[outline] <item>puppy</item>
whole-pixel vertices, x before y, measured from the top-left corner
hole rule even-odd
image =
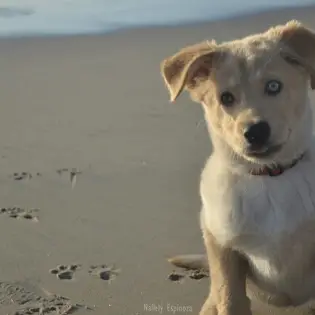
[[[207,41],[185,48],[162,62],[161,71],[173,103],[183,90],[187,90],[193,100],[202,104],[213,147],[213,152],[206,164],[201,176],[200,193],[202,202],[201,225],[210,271],[210,293],[199,315],[251,315],[250,295],[278,307],[303,305],[315,296],[315,147],[312,138],[312,115],[308,91],[315,88],[315,34],[297,21],[291,21],[286,24],[273,27],[264,32],[233,41],[218,44],[214,41]],[[187,264],[196,267],[205,264],[203,257],[174,258],[173,262],[183,266]]]

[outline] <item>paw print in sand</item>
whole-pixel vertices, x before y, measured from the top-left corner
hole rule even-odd
[[[41,176],[41,173],[37,172],[36,174],[33,174],[29,172],[17,172],[13,173],[14,174],[10,176],[10,177],[17,181],[20,181],[24,180],[31,179],[36,176],[38,177]]]
[[[27,209],[16,206],[12,206],[14,207],[2,207],[0,210],[0,214],[4,214],[10,217],[10,218],[19,219],[24,219],[33,221],[38,222],[38,218],[36,215],[36,213],[40,210],[38,209]]]
[[[172,282],[180,282],[185,279],[184,278],[188,277],[193,280],[200,280],[209,277],[209,273],[207,271],[199,270],[193,270],[189,271],[186,271],[186,273],[179,273],[175,271],[173,271],[170,275],[169,273],[168,280],[170,280]]]
[[[178,282],[182,281],[185,276],[182,274],[178,273],[174,271],[172,273],[168,275],[168,279],[173,282]]]
[[[82,172],[76,168],[62,168],[55,171],[61,176],[65,173],[66,174],[68,174],[71,184],[72,188],[76,185],[77,175],[81,174]]]
[[[108,266],[104,264],[102,265],[94,265],[90,266],[89,273],[91,275],[97,277],[102,280],[107,281],[111,281],[115,279],[116,277],[120,272],[121,271],[117,269],[113,266]]]
[[[74,264],[70,265],[59,265],[55,268],[54,268],[49,271],[51,274],[55,274],[58,279],[61,280],[72,280],[74,279],[74,275],[77,269],[80,268],[80,265]]]
[[[206,278],[210,277],[209,276],[209,272],[208,271],[200,270],[196,270],[192,271],[189,275],[189,278],[195,280],[200,280]]]

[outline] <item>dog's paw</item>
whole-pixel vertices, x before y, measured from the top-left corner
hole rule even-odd
[[[204,304],[199,314],[200,315],[219,315],[216,307],[212,300],[209,297]]]
[[[252,313],[248,304],[249,303],[240,303],[232,304],[228,302],[224,303],[224,301],[217,305],[209,297],[204,304],[199,314],[200,315],[252,315]]]

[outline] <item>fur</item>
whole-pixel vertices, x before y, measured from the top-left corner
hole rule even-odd
[[[315,34],[296,20],[271,28],[264,32],[230,42],[218,44],[212,39],[183,49],[162,63],[162,73],[173,102],[184,89],[189,92],[193,100],[200,103],[203,107],[213,147],[213,151],[206,164],[201,176],[200,193],[203,206],[201,212],[201,226],[207,251],[207,259],[203,256],[175,256],[171,262],[181,267],[206,268],[209,261],[211,281],[209,296],[200,313],[204,315],[251,315],[245,287],[246,281],[255,295],[266,302],[279,306],[297,306],[307,302],[315,296],[315,189],[315,147],[312,132],[313,128],[309,89],[315,87]],[[262,120],[267,121],[272,131],[268,146],[280,148],[274,153],[269,155],[252,155],[243,133],[249,125]],[[293,167],[276,177],[252,175],[251,171],[257,171],[267,166],[286,165],[303,155],[302,159]],[[283,90],[276,96],[264,95],[264,83],[274,79],[283,83]],[[235,104],[229,108],[222,106],[219,95],[224,91],[232,92],[235,98]]]

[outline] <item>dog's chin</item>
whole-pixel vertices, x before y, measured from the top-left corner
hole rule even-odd
[[[263,147],[257,148],[259,147],[250,147],[246,148],[243,152],[243,156],[248,160],[252,162],[261,163],[265,163],[271,160],[274,160],[277,155],[282,150],[283,146],[282,144],[278,144],[276,145],[268,145]]]
[[[252,146],[246,149],[246,155],[253,158],[260,158],[258,159],[265,158],[269,158],[280,152],[283,146],[284,145],[279,144],[277,145],[270,145],[259,148]]]

